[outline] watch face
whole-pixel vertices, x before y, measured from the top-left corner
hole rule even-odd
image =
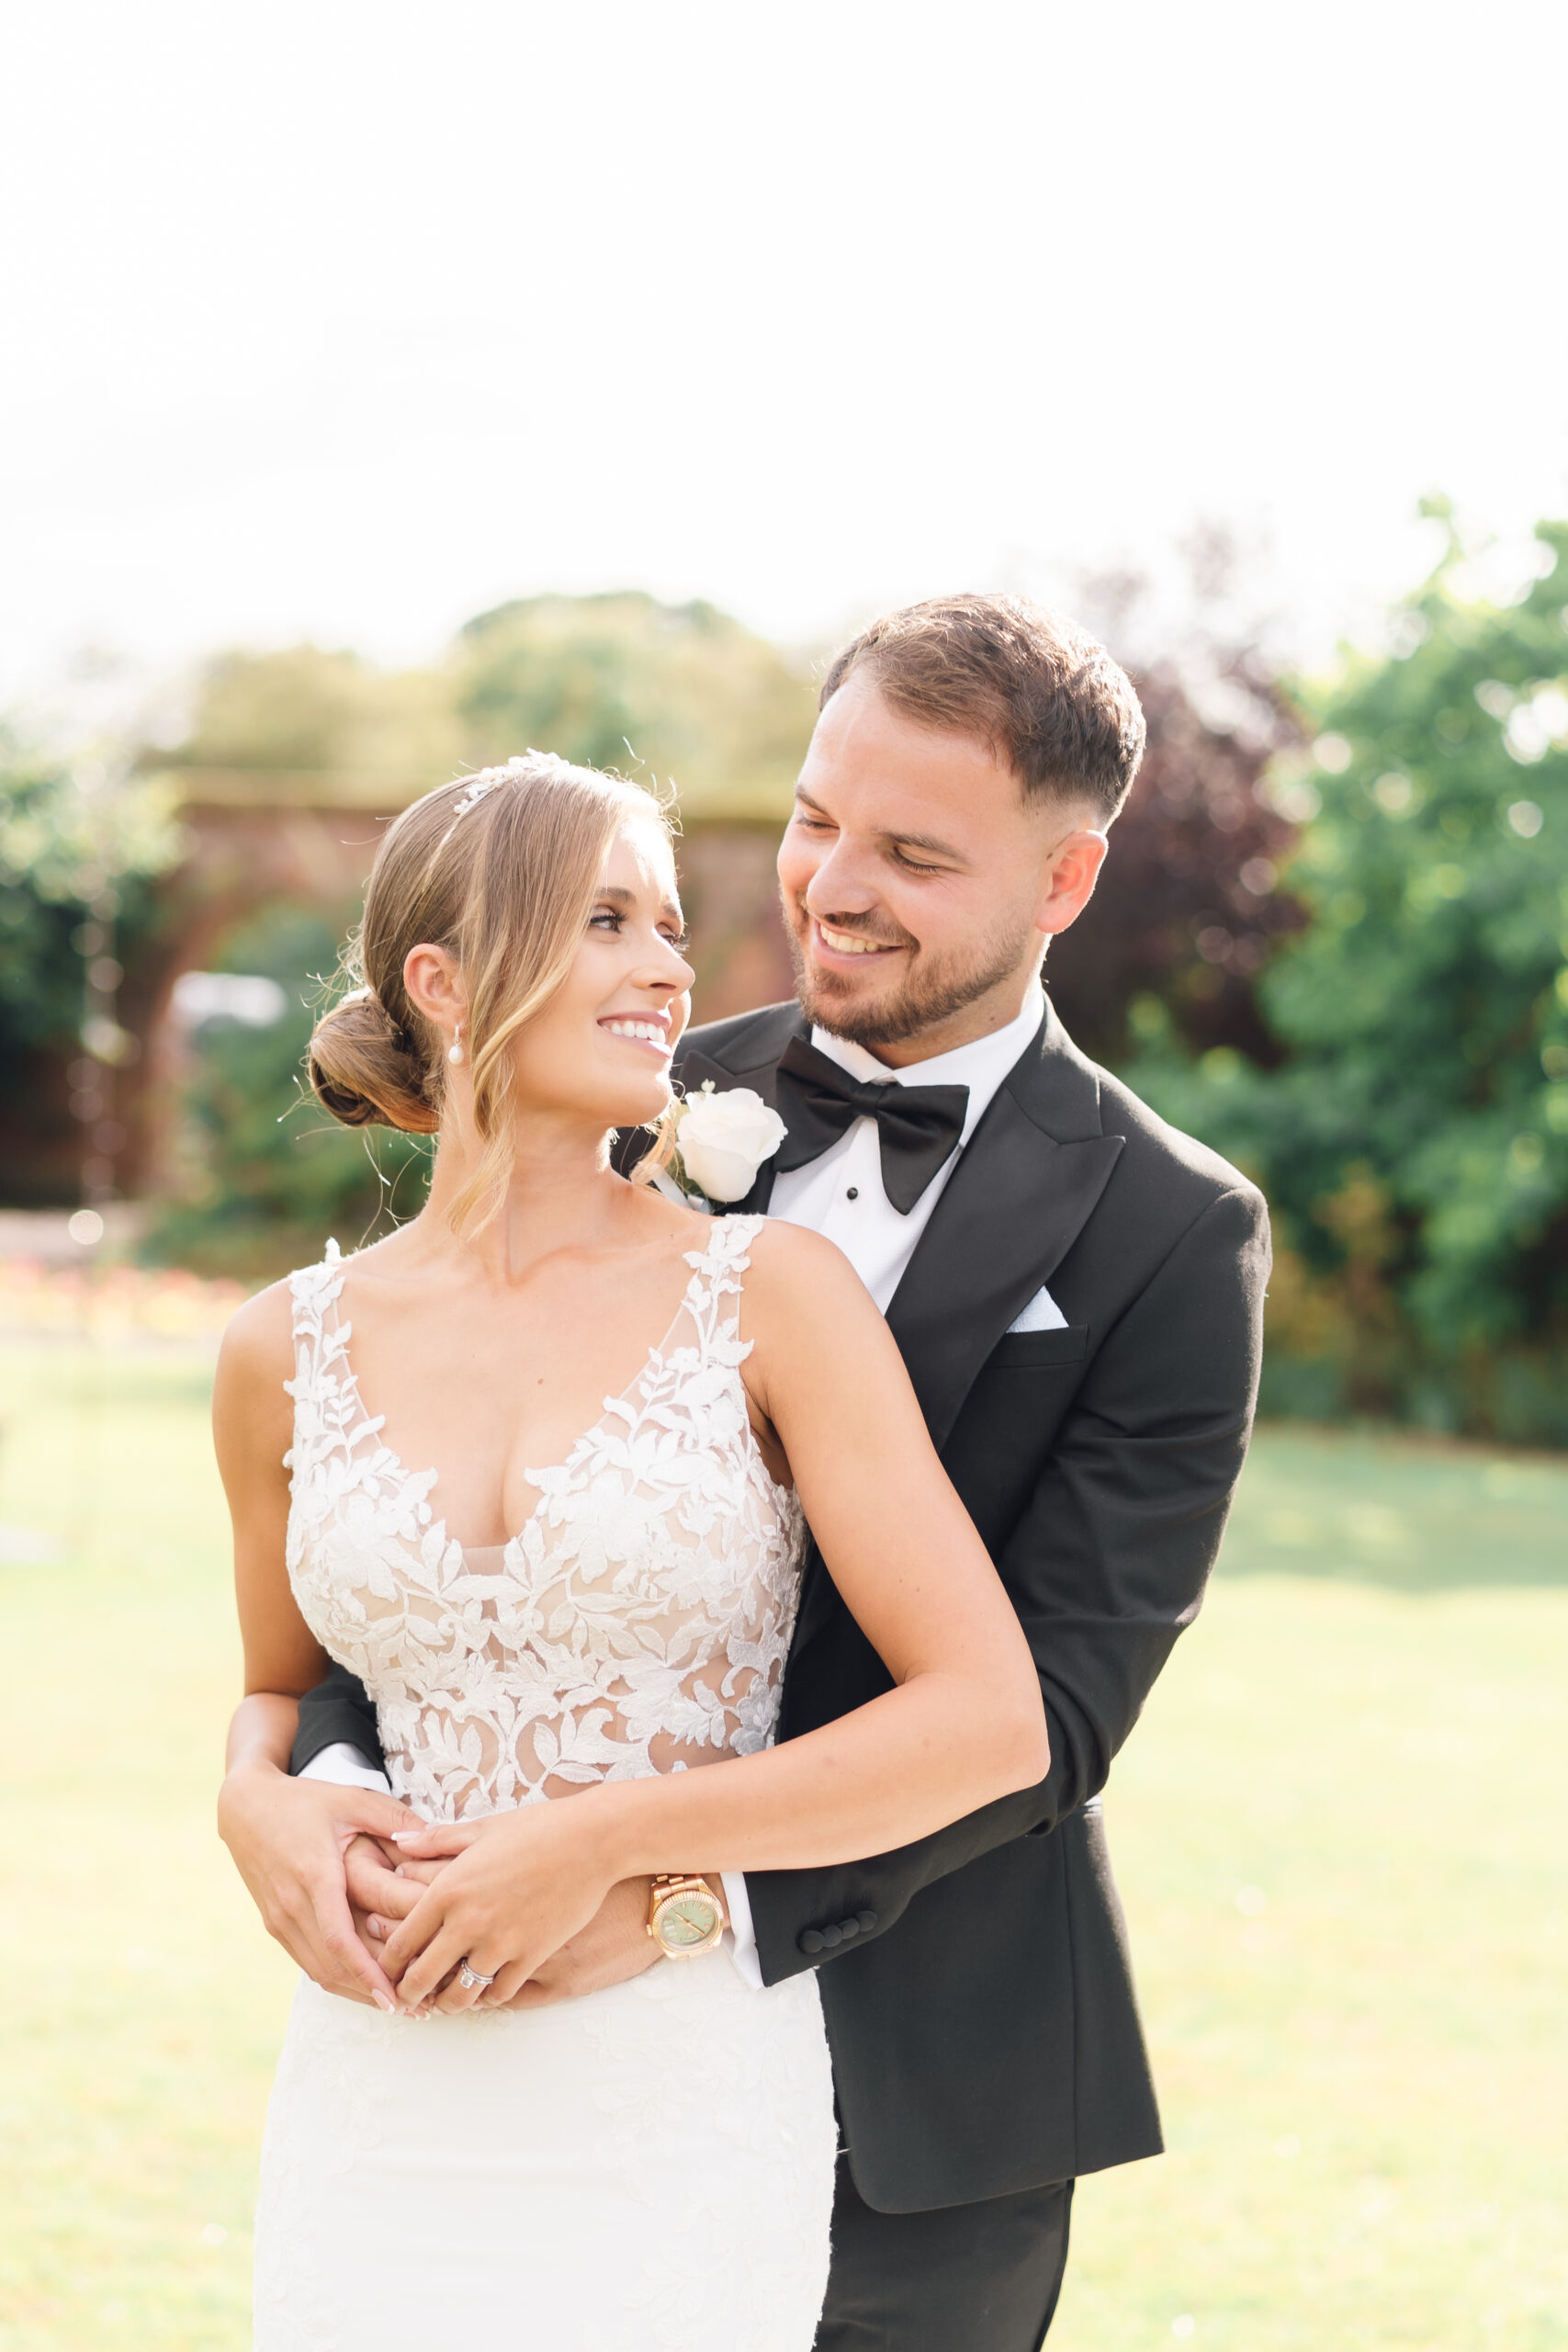
[[[674,1895],[660,1907],[656,1932],[659,1941],[672,1950],[686,1950],[707,1942],[719,1920],[718,1908],[708,1895],[694,1890]]]

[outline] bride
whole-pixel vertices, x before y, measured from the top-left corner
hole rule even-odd
[[[725,1958],[722,1871],[825,1865],[895,1849],[1044,1775],[1040,1684],[1015,1615],[932,1451],[894,1341],[846,1261],[817,1235],[755,1217],[702,1216],[611,1170],[612,1130],[657,1125],[669,1158],[670,1066],[691,987],[670,841],[658,806],[636,786],[534,754],[425,795],[390,826],[370,877],[357,950],[365,982],[324,1017],[310,1049],[316,1092],[335,1117],[437,1135],[429,1202],[409,1226],[353,1257],[327,1256],[242,1308],[224,1339],[214,1409],[219,1458],[232,1512],[247,1692],[233,1719],[223,1807],[242,1809],[288,1768],[298,1700],[336,1658],[368,1686],[396,1796],[364,1821],[466,1824],[471,1837],[367,1962],[377,2007],[299,1983],[270,2106],[257,2227],[255,2352],[810,2352],[825,2282],[836,2136],[829,2064],[813,1972],[755,1991]],[[891,1682],[884,1696],[806,1737],[772,1744],[804,1540],[804,1516]],[[649,1969],[572,2003],[531,2005],[528,1981],[615,1889],[650,1912]]]

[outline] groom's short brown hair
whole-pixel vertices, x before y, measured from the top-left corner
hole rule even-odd
[[[821,708],[854,671],[866,671],[889,703],[919,724],[982,736],[1016,774],[1025,797],[1089,802],[1103,825],[1117,815],[1136,775],[1145,741],[1143,711],[1131,681],[1100,644],[1066,617],[1019,597],[964,594],[911,605],[873,622],[835,658],[820,688]]]

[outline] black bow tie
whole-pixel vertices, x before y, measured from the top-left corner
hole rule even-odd
[[[908,1215],[961,1138],[968,1104],[969,1088],[960,1085],[921,1087],[859,1080],[803,1040],[795,1037],[786,1046],[778,1064],[781,1110],[789,1129],[777,1155],[777,1168],[784,1172],[815,1160],[861,1116],[871,1115],[877,1123],[884,1190],[898,1213]]]

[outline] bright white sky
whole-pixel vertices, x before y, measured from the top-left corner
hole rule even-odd
[[[1568,503],[1568,224],[1561,167],[1568,21],[1562,1],[1110,0],[11,0],[0,52],[0,692],[39,686],[87,641],[170,665],[221,643],[315,637],[400,661],[433,651],[461,619],[510,594],[626,585],[713,599],[789,641],[820,640],[874,606],[960,585],[1059,586],[1083,566],[1154,568],[1199,517],[1227,523],[1260,552],[1255,593],[1312,651],[1416,575],[1428,542],[1411,522],[1416,496],[1437,485],[1506,534]]]

